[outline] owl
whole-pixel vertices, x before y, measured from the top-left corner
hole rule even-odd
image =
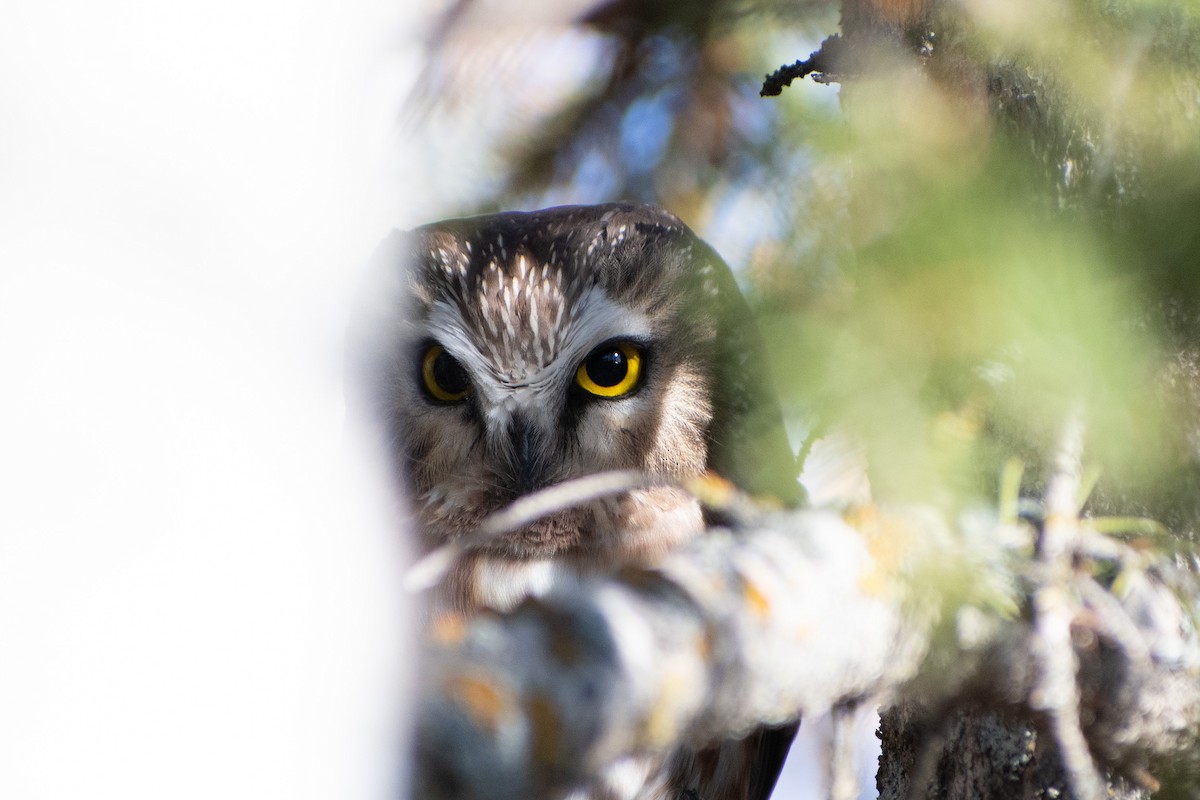
[[[657,208],[625,203],[504,213],[438,222],[390,237],[375,259],[382,276],[364,300],[357,324],[366,328],[368,395],[385,429],[425,549],[470,536],[488,516],[530,492],[582,476],[615,469],[640,471],[665,482],[556,512],[468,550],[433,596],[433,613],[468,614],[483,608],[504,610],[566,582],[627,566],[651,566],[674,547],[706,530],[706,511],[678,482],[712,472],[751,492],[794,503],[798,493],[796,467],[764,365],[762,347],[743,299],[725,262],[678,219]],[[627,765],[584,797],[758,798],[769,795],[794,730],[761,729],[745,739],[677,753],[667,763]]]

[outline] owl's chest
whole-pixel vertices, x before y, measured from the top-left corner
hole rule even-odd
[[[501,611],[510,610],[526,597],[541,597],[553,592],[568,591],[581,581],[608,574],[628,566],[648,567],[656,564],[676,547],[703,531],[703,513],[696,499],[676,487],[665,486],[632,492],[619,503],[596,503],[583,518],[590,521],[586,530],[560,540],[571,543],[539,557],[530,555],[531,548],[506,548],[502,540],[489,550],[472,552],[462,556],[434,597],[434,611],[470,612],[485,608]]]

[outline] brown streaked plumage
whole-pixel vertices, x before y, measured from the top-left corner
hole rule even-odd
[[[795,469],[747,309],[724,262],[676,218],[654,207],[607,203],[441,221],[388,239],[377,258],[384,279],[365,297],[360,318],[370,397],[388,429],[426,548],[472,534],[484,518],[531,491],[584,475],[612,469],[633,469],[676,480],[714,471],[746,489],[792,501],[798,492]],[[580,575],[651,564],[672,548],[704,530],[704,513],[695,499],[677,487],[645,488],[559,512],[493,540],[463,557],[434,597],[434,610],[467,613],[486,607],[503,610]],[[578,797],[756,799],[769,795],[793,732],[760,730],[743,739],[678,753],[666,763],[626,759]]]

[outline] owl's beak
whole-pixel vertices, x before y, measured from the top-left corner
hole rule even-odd
[[[544,487],[546,483],[546,463],[537,429],[519,416],[513,419],[510,430],[515,483],[519,494],[526,494]]]

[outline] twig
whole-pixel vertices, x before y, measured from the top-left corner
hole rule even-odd
[[[859,793],[857,770],[858,764],[855,732],[856,728],[857,704],[846,703],[836,705],[831,711],[832,732],[831,761],[829,793],[830,800],[855,800]]]
[[[1104,589],[1090,576],[1082,575],[1075,584],[1082,597],[1093,608],[1092,627],[1099,633],[1120,646],[1124,654],[1139,667],[1147,666],[1151,659],[1151,652],[1142,631],[1136,625],[1118,599]]]
[[[1077,680],[1079,664],[1072,645],[1071,627],[1078,605],[1071,592],[1072,560],[1079,529],[1079,497],[1083,481],[1082,458],[1084,427],[1080,412],[1074,411],[1068,416],[1056,458],[1055,469],[1045,495],[1046,519],[1037,547],[1038,584],[1033,596],[1035,642],[1034,653],[1038,663],[1037,677],[1030,703],[1046,713],[1076,800],[1102,800],[1104,787],[1080,725],[1080,698]]]
[[[811,74],[831,75],[836,73],[837,60],[843,50],[843,39],[835,33],[823,40],[819,49],[810,55],[808,59],[797,61],[790,65],[786,65],[766,76],[760,91],[760,97],[780,96],[784,87],[790,86],[794,80],[801,79]]]
[[[669,480],[633,470],[618,470],[598,473],[563,482],[522,497],[486,518],[474,534],[456,539],[432,550],[409,568],[404,579],[404,586],[407,591],[415,593],[435,586],[464,554],[487,544],[497,537],[559,511],[575,507],[607,497],[639,489],[670,484]]]

